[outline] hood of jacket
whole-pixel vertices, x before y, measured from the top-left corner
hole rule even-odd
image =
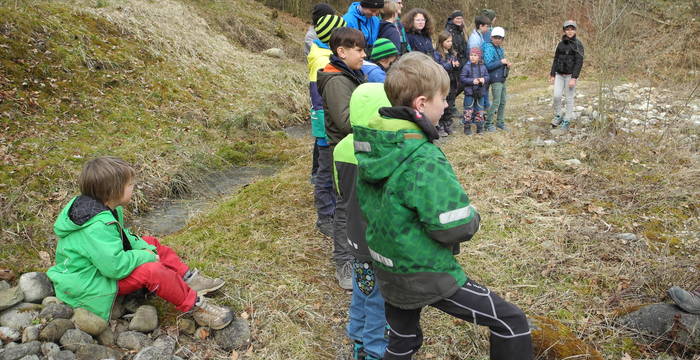
[[[64,238],[74,232],[90,226],[92,224],[97,221],[110,222],[116,220],[108,207],[97,200],[88,196],[81,195],[72,199],[67,206],[64,207],[54,224],[54,232],[60,238]]]
[[[348,78],[359,85],[365,82],[364,79],[364,75],[361,70],[357,71],[350,69],[341,59],[334,55],[330,55],[330,61],[323,69],[318,71],[317,82],[319,93],[322,94],[325,87],[331,79],[337,76],[344,76]]]
[[[422,114],[411,108],[399,106],[379,108],[379,116],[369,116],[367,126],[353,126],[354,136],[355,154],[358,160],[359,166],[358,176],[366,182],[373,183],[384,181],[389,178],[402,163],[415,151],[427,142],[431,142],[439,137],[434,125]]]

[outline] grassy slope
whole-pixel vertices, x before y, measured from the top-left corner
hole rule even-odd
[[[614,316],[632,306],[663,300],[666,287],[675,284],[696,284],[699,256],[697,204],[699,199],[698,157],[693,149],[664,144],[653,148],[647,145],[659,139],[649,134],[609,137],[596,133],[578,140],[564,138],[554,147],[533,146],[532,139],[548,136],[546,120],[540,118],[538,124],[517,126],[515,132],[477,137],[456,136],[443,146],[467,192],[484,217],[480,233],[464,247],[459,258],[467,273],[525,309],[526,313],[558,320],[606,356],[617,360],[627,353],[636,358],[654,359],[663,350],[634,345],[630,334],[613,326]],[[297,140],[291,140],[295,161],[277,176],[248,186],[211,214],[192,223],[189,229],[167,239],[181,251],[188,251],[190,262],[228,280],[225,302],[251,315],[255,341],[249,354],[251,359],[326,359],[341,356],[349,349],[343,334],[349,297],[337,288],[330,259],[331,242],[315,232],[312,187],[306,182],[311,150]],[[429,309],[424,316],[426,344],[417,359],[486,359],[487,332]],[[526,116],[548,113],[548,104],[535,105],[534,99],[550,92],[538,82],[518,80],[511,83],[509,113]],[[642,236],[638,241],[624,242],[615,237],[621,232],[633,232]],[[570,168],[562,161],[578,157],[584,165]],[[584,83],[580,86],[588,95],[595,92],[595,83]]]
[[[2,246],[0,255],[4,267],[27,269],[38,265],[38,250],[52,250],[51,222],[58,208],[75,192],[74,181],[84,159],[112,153],[140,166],[141,182],[137,196],[137,209],[147,207],[149,200],[168,191],[167,183],[196,175],[201,168],[210,168],[251,161],[285,161],[264,131],[302,121],[308,104],[303,62],[273,59],[250,51],[283,43],[292,55],[300,51],[304,28],[302,24],[250,0],[232,2],[174,1],[158,2],[53,2],[37,1],[0,6],[0,137],[0,222]],[[264,40],[249,46],[253,35]],[[246,14],[231,21],[232,14]],[[253,30],[239,32],[242,26]]]

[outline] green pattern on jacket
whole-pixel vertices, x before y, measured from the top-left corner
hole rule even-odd
[[[147,243],[124,228],[123,209],[117,206],[118,223],[110,211],[103,211],[97,214],[81,225],[75,224],[68,215],[71,207],[77,198],[76,196],[63,208],[54,225],[54,230],[59,239],[56,250],[56,265],[50,268],[47,274],[54,284],[56,295],[59,299],[74,308],[84,308],[96,314],[104,319],[109,320],[112,306],[117,293],[117,281],[128,276],[137,267],[145,263],[156,261],[155,247]],[[124,251],[121,237],[119,233],[119,227],[123,228],[132,247],[131,251]]]
[[[457,179],[443,152],[436,146],[428,141],[425,135],[414,122],[407,120],[383,118],[378,114],[371,118],[366,127],[358,126],[353,127],[358,170],[357,196],[368,224],[366,236],[376,266],[379,285],[386,300],[395,306],[408,309],[418,308],[435,302],[452,295],[467,281],[467,276],[453,255],[453,250],[459,243],[470,239],[478,229],[479,217]]]

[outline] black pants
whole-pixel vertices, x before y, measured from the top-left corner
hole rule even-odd
[[[470,280],[454,294],[450,297],[429,305],[453,316],[480,325],[487,326],[491,329],[490,342],[490,360],[529,360],[533,359],[532,341],[528,324],[524,313],[516,306],[504,300],[488,289]],[[422,308],[407,310],[401,309],[386,302],[385,307],[386,318],[390,328],[388,346],[383,360],[398,360],[411,359],[413,354],[417,352],[422,345],[423,337],[420,325],[420,315]]]

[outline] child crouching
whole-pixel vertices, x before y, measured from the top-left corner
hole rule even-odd
[[[479,134],[483,132],[484,118],[485,120],[484,100],[487,94],[488,84],[489,78],[488,71],[481,60],[481,50],[478,48],[471,48],[469,56],[470,61],[462,68],[460,76],[460,81],[464,86],[464,118],[463,116],[464,132],[467,136],[472,134],[471,125],[476,124],[476,133]]]
[[[171,248],[163,245],[156,238],[134,236],[124,225],[123,208],[131,199],[136,179],[135,169],[119,158],[106,156],[93,159],[86,163],[78,180],[81,195],[74,197],[61,211],[54,225],[54,231],[59,239],[56,250],[56,265],[50,268],[47,273],[54,285],[57,298],[74,308],[85,308],[109,322],[113,302],[118,295],[125,295],[144,288],[171,303],[181,312],[190,312],[199,325],[219,329],[226,327],[234,318],[231,310],[208,303],[202,295],[220,288],[225,284],[222,280],[209,278],[188,267]]]
[[[525,314],[518,308],[468,277],[453,254],[459,251],[459,244],[470,239],[479,230],[480,216],[469,200],[444,154],[433,142],[438,136],[435,126],[447,105],[445,99],[449,90],[448,74],[428,56],[416,52],[403,55],[386,75],[385,90],[392,107],[380,108],[377,115],[370,118],[366,126],[354,126],[355,153],[358,163],[357,197],[367,225],[366,238],[379,287],[385,300],[385,315],[390,328],[385,360],[411,359],[421,346],[423,338],[420,324],[420,315],[424,306],[432,306],[455,317],[490,328],[490,358],[494,360],[529,360],[533,358],[531,335]]]

